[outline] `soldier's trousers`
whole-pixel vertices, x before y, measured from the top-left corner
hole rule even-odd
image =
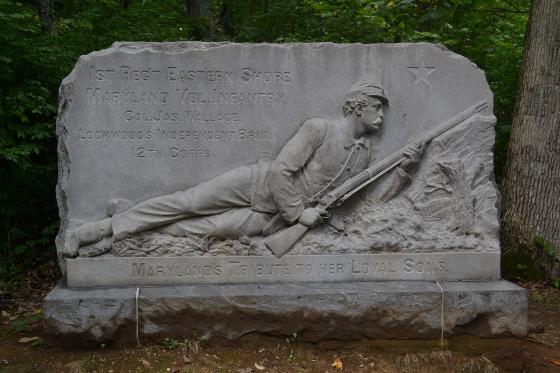
[[[182,191],[149,199],[131,207],[127,210],[112,217],[112,226],[113,234],[116,239],[121,239],[133,234],[148,230],[152,230],[177,236],[184,236],[188,233],[206,235],[223,238],[238,238],[245,235],[249,236],[260,235],[262,230],[274,215],[269,213],[258,212],[251,209],[251,201],[257,169],[257,165],[251,165],[237,168],[218,176],[213,179]]]

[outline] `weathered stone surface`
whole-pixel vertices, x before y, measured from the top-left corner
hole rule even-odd
[[[488,106],[430,143],[416,166],[406,170],[413,181],[387,202],[381,203],[378,192],[392,180],[389,174],[332,212],[329,224],[311,230],[287,256],[397,253],[443,255],[434,262],[442,261],[446,254],[467,252],[499,255],[497,193],[493,178],[492,151],[495,119],[492,113],[492,96],[482,72],[468,60],[438,45],[424,44],[363,45],[359,44],[244,44],[188,42],[184,43],[117,43],[109,49],[83,56],[61,86],[57,131],[59,142],[59,180],[57,191],[62,223],[57,242],[58,256],[73,255],[77,246],[74,231],[85,223],[99,221],[153,197],[182,191],[243,165],[268,165],[307,120],[317,117],[320,124],[341,120],[343,102],[359,81],[373,82],[385,104],[382,111],[383,127],[364,136],[372,139],[372,164],[406,146],[464,110],[480,102]],[[112,250],[106,257],[171,256],[204,257],[216,264],[226,255],[265,257],[272,255],[257,229],[249,240],[233,228],[228,237],[176,233],[164,226],[112,241],[111,237],[80,249],[80,256],[86,257]],[[443,279],[492,279],[500,271],[496,261],[482,275],[478,269],[464,265],[465,274],[445,275]],[[249,228],[264,222],[248,221]],[[212,214],[205,206],[199,214]],[[459,267],[462,262],[456,260],[450,268]],[[288,275],[283,281],[296,281]],[[88,270],[95,271],[94,260]],[[110,232],[105,225],[99,231]]]
[[[55,343],[71,345],[75,343],[79,345],[95,344],[101,341],[113,340],[132,341],[135,337],[135,292],[129,288],[119,288],[88,290],[72,290],[59,285],[47,295],[44,301],[44,316],[45,336]]]
[[[442,293],[436,282],[393,281],[380,282],[281,284],[209,285],[140,288],[138,300],[139,341],[160,341],[165,338],[206,337],[216,340],[234,340],[249,334],[260,334],[286,336],[297,333],[299,340],[310,341],[333,339],[387,338],[394,339],[435,339],[440,337],[442,321],[441,307]],[[136,343],[136,288],[70,289],[59,286],[45,299],[45,329],[51,344],[97,344],[101,342]],[[444,335],[469,334],[487,336],[525,335],[527,331],[527,296],[525,290],[505,281],[484,282],[442,282],[444,308],[443,319]]]

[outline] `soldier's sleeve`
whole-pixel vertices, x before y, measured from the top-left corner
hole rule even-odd
[[[296,180],[298,175],[318,148],[323,144],[326,134],[326,124],[323,120],[317,119],[311,119],[306,121],[293,137],[288,141],[272,164],[269,173],[270,188],[277,206],[283,218],[290,223],[296,222],[305,208],[303,199],[296,187]]]

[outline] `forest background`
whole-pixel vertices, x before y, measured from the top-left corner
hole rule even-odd
[[[443,44],[448,48],[467,57],[485,71],[491,88],[494,93],[497,137],[495,152],[496,177],[499,186],[504,174],[507,150],[523,54],[524,35],[529,13],[530,0],[404,0],[397,1],[345,0],[45,0],[24,1],[0,0],[0,285],[22,272],[49,262],[56,263],[54,240],[58,227],[58,212],[55,196],[57,173],[57,158],[55,128],[57,109],[58,88],[62,79],[69,74],[80,55],[108,47],[115,41],[167,41],[190,40],[251,42],[317,42],[326,41],[344,43],[417,42],[424,41]],[[513,263],[516,269],[523,268],[523,263]]]

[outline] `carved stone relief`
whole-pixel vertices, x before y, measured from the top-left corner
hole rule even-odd
[[[313,44],[259,45],[191,42],[187,43],[118,43],[109,49],[83,57],[61,87],[61,107],[58,123],[60,171],[58,195],[62,226],[57,239],[60,261],[100,257],[186,257],[199,258],[245,257],[280,258],[286,255],[364,255],[386,253],[499,253],[497,193],[493,178],[492,149],[494,138],[492,97],[482,73],[469,61],[438,46],[428,44],[358,45]]]

